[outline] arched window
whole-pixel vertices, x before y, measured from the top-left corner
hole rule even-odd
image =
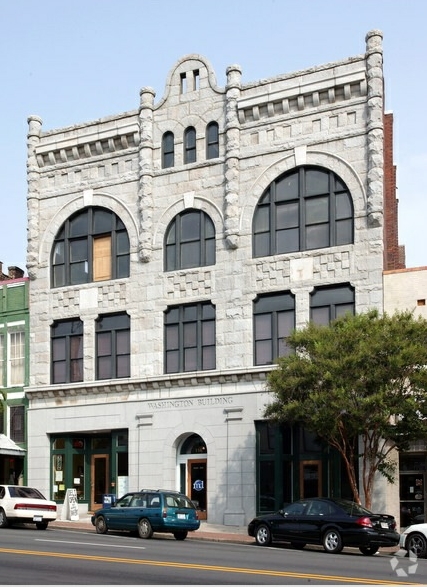
[[[58,287],[90,282],[128,277],[130,261],[129,254],[129,239],[125,226],[117,215],[106,209],[94,207],[85,209],[75,214],[65,221],[55,238],[52,251],[52,287]]]
[[[215,265],[215,230],[213,222],[207,214],[198,210],[189,210],[183,212],[176,216],[170,224],[166,232],[165,241],[165,271],[212,265]]]
[[[211,122],[207,125],[206,132],[206,159],[210,159],[219,157],[219,128],[217,122]]]
[[[196,131],[194,127],[188,127],[184,133],[184,164],[196,162]]]
[[[162,168],[169,168],[174,166],[174,134],[169,131],[163,134],[162,141]]]
[[[184,441],[181,447],[180,452],[181,455],[190,454],[207,454],[207,449],[206,445],[204,441],[200,436],[196,434],[192,434]]]
[[[342,180],[334,173],[325,169],[316,167],[301,167],[281,176],[270,185],[259,200],[254,216],[253,227],[253,256],[258,257],[349,244],[353,242],[353,206],[350,192]]]

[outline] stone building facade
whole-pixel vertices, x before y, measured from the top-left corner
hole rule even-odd
[[[286,351],[281,342],[290,328],[303,326],[309,319],[328,320],[345,311],[362,311],[383,306],[383,270],[387,261],[384,206],[384,107],[381,31],[368,32],[365,51],[361,56],[243,85],[240,66],[227,67],[225,86],[218,85],[210,63],[200,55],[188,55],[177,62],[167,77],[164,95],[157,102],[153,88],[143,87],[136,110],[67,128],[44,131],[40,117],[29,117],[28,146],[28,273],[31,280],[31,375],[26,393],[29,400],[29,481],[60,502],[67,488],[76,488],[81,508],[97,509],[104,494],[147,487],[166,487],[184,490],[199,504],[200,516],[215,524],[244,525],[256,512],[273,510],[282,503],[311,493],[346,494],[344,475],[335,455],[323,452],[303,430],[275,429],[263,420],[263,411],[268,399],[264,382],[276,356]],[[397,496],[384,488],[376,497],[378,507],[392,509]],[[392,232],[389,241],[395,246],[397,236]]]

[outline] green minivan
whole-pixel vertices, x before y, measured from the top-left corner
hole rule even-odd
[[[90,517],[97,533],[104,534],[110,530],[138,532],[139,537],[147,539],[151,538],[155,532],[162,533],[172,533],[177,540],[184,540],[187,536],[188,532],[197,530],[200,526],[200,522],[196,508],[193,502],[185,495],[176,491],[143,489],[137,492],[127,493],[108,507],[104,507],[98,510]]]

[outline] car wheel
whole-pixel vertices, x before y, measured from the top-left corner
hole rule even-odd
[[[179,531],[174,533],[174,536],[176,540],[185,540],[185,539],[187,536],[188,532],[186,531]]]
[[[138,533],[140,538],[147,539],[151,538],[153,534],[153,530],[151,525],[148,519],[144,518],[138,522]]]
[[[325,533],[323,537],[323,546],[326,552],[331,553],[338,553],[342,551],[343,547],[342,539],[340,534],[337,530],[333,529],[328,529]]]
[[[261,524],[257,527],[256,531],[255,538],[258,545],[263,546],[268,546],[271,542],[271,532],[269,528],[266,524]]]
[[[377,553],[379,549],[379,547],[377,546],[366,546],[362,547],[359,547],[360,552],[364,555],[369,556],[371,556]]]
[[[98,516],[95,521],[96,533],[101,534],[106,534],[108,530],[108,527],[105,519],[104,516]]]
[[[36,528],[39,530],[46,530],[48,526],[48,523],[46,522],[37,522],[36,524]]]
[[[425,558],[427,554],[427,541],[425,536],[418,532],[412,534],[407,538],[406,543],[406,550],[410,553],[415,554],[419,558]]]
[[[7,517],[3,509],[0,509],[0,528],[5,528],[9,525]]]
[[[298,542],[291,542],[291,546],[296,549],[300,550],[304,548],[306,545],[306,543]]]

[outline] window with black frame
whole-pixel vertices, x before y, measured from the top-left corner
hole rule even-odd
[[[165,235],[165,271],[168,271],[213,265],[215,264],[215,249],[216,245],[214,224],[207,214],[199,210],[187,210],[177,215],[169,225]]]
[[[187,164],[196,162],[196,131],[194,127],[188,127],[184,133],[184,163]]]
[[[355,314],[355,295],[354,288],[349,284],[339,284],[339,285],[320,287],[314,289],[310,296],[310,320],[318,324],[327,326],[335,319],[348,313]]]
[[[288,355],[290,350],[286,343],[286,339],[295,328],[295,296],[289,292],[278,292],[280,293],[265,294],[257,296],[253,303],[254,354],[254,365],[272,364],[278,357]]]
[[[54,240],[51,259],[52,267],[52,287],[58,287],[128,277],[130,268],[130,247],[128,233],[123,223],[118,216],[109,210],[102,208],[94,207],[85,209],[68,218],[58,232]]]
[[[211,159],[219,157],[219,128],[218,123],[214,122],[210,122],[206,128],[206,159]]]
[[[117,314],[101,315],[96,322],[96,380],[112,379],[130,377],[130,316],[126,313],[115,313]]]
[[[201,303],[169,307],[164,314],[165,360],[165,373],[172,373],[215,369],[216,363],[215,307],[209,302],[201,302]]]
[[[51,380],[52,384],[63,383],[70,383],[83,381],[83,323],[79,318],[69,319],[70,320],[55,321],[51,327]]]
[[[353,205],[351,195],[345,183],[333,172],[323,168],[306,166],[298,168],[284,174],[270,184],[260,199],[256,208],[253,221],[253,257],[260,257],[329,247],[353,243]]]
[[[174,134],[169,131],[163,134],[162,141],[162,169],[170,168],[174,166]]]

